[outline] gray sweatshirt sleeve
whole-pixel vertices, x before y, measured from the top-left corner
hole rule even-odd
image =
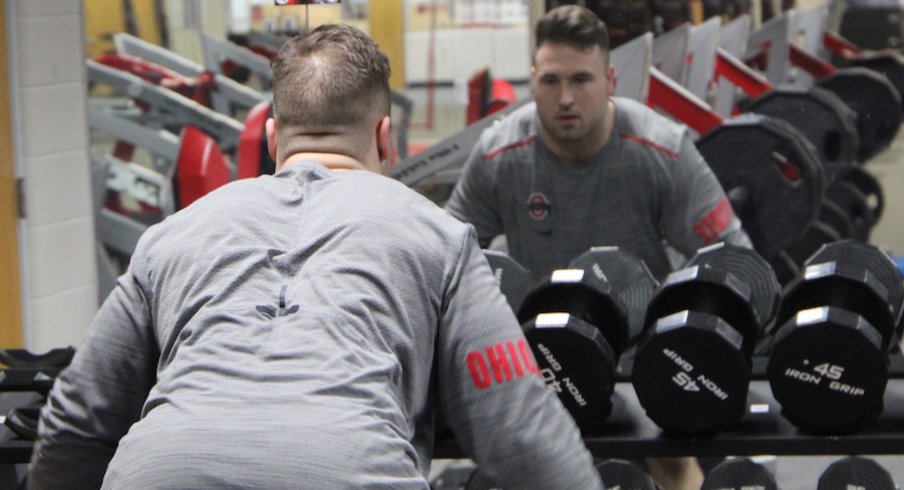
[[[554,393],[547,389],[537,373],[537,366],[517,320],[501,294],[484,256],[470,237],[466,237],[459,262],[451,277],[437,345],[437,361],[440,398],[447,421],[462,448],[495,483],[505,488],[534,489],[588,489],[603,488],[590,455],[573,420]]]
[[[146,298],[131,270],[119,279],[117,286],[101,307],[71,363],[57,378],[41,414],[38,437],[33,455],[29,483],[30,489],[95,489],[100,487],[107,466],[115,451],[119,440],[139,418],[143,405],[155,378],[155,369],[158,356]]]
[[[749,238],[741,227],[741,222],[734,213],[725,193],[718,180],[691,140],[689,135],[685,132],[681,144],[681,149],[677,158],[668,168],[671,178],[666,199],[662,201],[660,222],[666,241],[672,246],[689,257],[701,247],[717,242],[726,242],[747,247],[752,247]]]
[[[472,224],[476,229],[479,243],[484,248],[488,247],[492,239],[503,232],[502,222],[494,193],[495,177],[492,171],[493,163],[485,160],[483,156],[483,145],[479,142],[474,148],[464,166],[462,177],[458,181],[445,207],[452,215],[461,221]]]

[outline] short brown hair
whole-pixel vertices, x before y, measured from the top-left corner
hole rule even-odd
[[[356,28],[342,24],[327,24],[319,27],[307,34],[292,39],[285,44],[271,63],[273,75],[273,95],[274,117],[281,128],[295,127],[307,131],[330,130],[334,128],[348,129],[370,124],[373,119],[390,115],[389,60],[370,37]]]
[[[582,6],[571,4],[553,8],[538,20],[535,30],[535,48],[539,48],[543,43],[562,44],[582,49],[590,47],[595,44],[599,46],[607,61],[610,48],[610,43],[606,25],[594,12]]]

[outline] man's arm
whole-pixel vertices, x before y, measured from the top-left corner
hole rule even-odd
[[[685,134],[678,157],[668,168],[671,177],[670,188],[661,204],[661,225],[666,241],[672,246],[689,257],[702,247],[719,241],[747,247],[752,245],[717,178],[694,145],[689,136]]]
[[[457,183],[444,208],[461,221],[472,224],[476,230],[480,247],[487,248],[494,237],[504,232],[496,199],[494,194],[495,176],[492,172],[493,165],[483,158],[483,145],[478,143],[474,148],[464,166],[462,176]]]
[[[495,483],[505,488],[586,489],[602,488],[591,457],[573,420],[554,393],[547,389],[537,373],[537,366],[517,320],[501,293],[484,256],[469,236],[464,243],[457,269],[453,272],[446,298],[445,312],[438,334],[437,350],[438,382],[441,401],[447,421],[461,447]]]
[[[41,415],[38,438],[32,458],[29,487],[33,489],[95,489],[100,487],[106,468],[116,449],[119,440],[140,416],[142,407],[155,378],[158,350],[144,293],[130,269],[118,282],[117,286],[101,307],[71,363],[57,378]]]

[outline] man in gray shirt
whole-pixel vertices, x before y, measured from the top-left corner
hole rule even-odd
[[[608,59],[608,38],[605,25],[588,9],[569,4],[552,10],[536,25],[536,47],[532,72],[532,88],[535,99],[484,132],[465,165],[464,172],[445,207],[455,216],[475,226],[481,244],[486,247],[496,235],[505,234],[510,254],[538,278],[564,265],[592,246],[617,245],[639,256],[659,279],[672,271],[664,243],[688,257],[701,247],[721,240],[750,247],[750,242],[714,174],[695,147],[687,129],[633,100],[610,96],[615,72]]]
[[[463,174],[446,205],[451,214],[475,226],[481,246],[487,246],[496,235],[505,234],[509,254],[539,279],[594,246],[616,245],[639,256],[659,280],[671,272],[673,260],[684,260],[676,255],[690,256],[700,247],[719,241],[750,247],[750,243],[719,182],[694,145],[687,129],[635,101],[612,96],[615,70],[609,63],[609,40],[605,24],[590,10],[573,4],[551,9],[536,25],[532,77],[533,103],[526,104],[485,131],[466,162]],[[699,488],[703,473],[691,458],[650,460],[650,470],[665,489]]]
[[[385,176],[390,155],[388,61],[369,37],[348,26],[328,25],[287,43],[274,61],[274,119],[267,121],[267,135],[277,174],[227,184],[145,232],[128,268],[99,311],[70,366],[58,377],[42,414],[29,485],[35,489],[349,488],[425,489],[432,456],[436,407],[441,407],[460,447],[497,483],[508,488],[600,489],[602,485],[576,426],[555,395],[546,389],[515,317],[502,296],[471,230],[419,195]]]

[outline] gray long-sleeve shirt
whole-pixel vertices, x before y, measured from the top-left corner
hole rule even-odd
[[[527,104],[484,132],[465,165],[464,173],[445,207],[454,215],[474,225],[482,244],[486,245],[496,235],[505,233],[511,256],[539,278],[564,265],[593,246],[617,245],[639,256],[657,277],[662,278],[672,270],[663,241],[688,257],[701,247],[720,240],[749,247],[750,242],[717,179],[692,142],[686,127],[670,120],[633,100],[612,98],[616,110],[614,128],[604,147],[589,161],[580,165],[563,163],[542,143],[535,103]]]
[[[145,233],[117,287],[102,306],[70,366],[58,378],[43,411],[30,482],[37,489],[84,488],[111,488],[426,488],[433,443],[434,402],[440,403],[459,444],[498,483],[509,488],[598,488],[602,487],[575,425],[554,394],[545,388],[516,319],[504,300],[470,229],[398,182],[364,171],[332,172],[313,162],[302,162],[276,175],[239,181],[220,188]]]

